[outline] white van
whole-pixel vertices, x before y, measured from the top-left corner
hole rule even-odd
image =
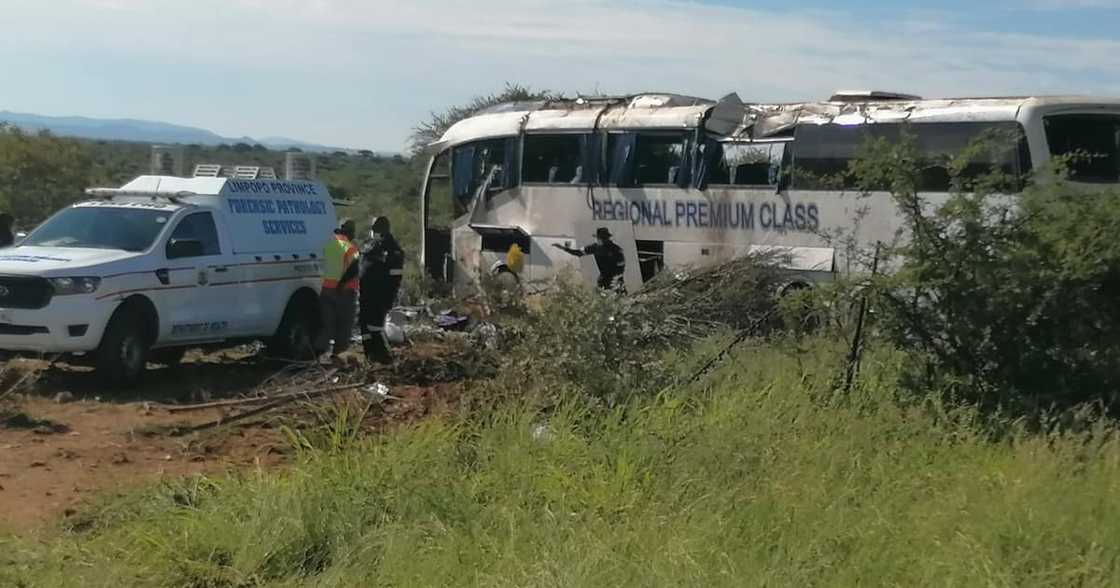
[[[323,184],[306,181],[254,180],[202,177],[142,176],[118,189],[87,189],[94,199],[67,207],[43,222],[15,247],[0,250],[0,351],[64,354],[91,362],[105,379],[118,384],[134,384],[149,362],[177,364],[187,348],[264,339],[275,355],[291,358],[313,357],[311,345],[319,326],[320,253],[338,220],[331,198]]]

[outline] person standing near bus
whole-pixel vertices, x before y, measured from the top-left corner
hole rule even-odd
[[[384,333],[385,320],[396,299],[403,277],[404,252],[391,232],[389,218],[382,216],[371,219],[369,240],[362,246],[360,266],[360,313],[359,322],[363,347],[368,361],[388,364],[392,360],[389,345]]]
[[[330,339],[335,341],[330,355],[335,359],[349,347],[353,330],[359,284],[358,273],[358,262],[360,254],[353,242],[356,232],[356,225],[352,219],[344,219],[330,241],[323,248],[323,278],[320,298],[322,317],[322,328],[317,349],[321,353],[326,352],[330,346]]]
[[[613,290],[619,293],[625,293],[624,275],[625,271],[625,256],[620,246],[613,242],[611,234],[607,228],[601,227],[596,230],[596,242],[581,249],[574,249],[558,244],[553,244],[556,248],[560,249],[573,256],[580,257],[587,255],[594,256],[599,273],[597,287],[603,290]]]
[[[14,226],[14,217],[8,213],[0,213],[0,248],[11,247],[14,243],[15,239]]]

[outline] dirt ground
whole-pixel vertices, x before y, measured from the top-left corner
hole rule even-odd
[[[235,469],[282,467],[291,458],[292,449],[275,425],[276,415],[252,419],[201,432],[175,436],[173,431],[231,416],[241,407],[172,413],[167,407],[242,397],[277,374],[277,365],[228,352],[212,355],[192,354],[178,369],[152,369],[139,388],[122,394],[102,389],[88,370],[30,360],[13,360],[7,363],[7,379],[31,371],[35,382],[0,405],[0,530],[25,534],[53,525],[73,515],[87,502],[163,479],[202,473],[217,474]],[[376,431],[394,423],[415,420],[440,409],[453,399],[458,385],[424,378],[413,385],[397,381],[389,388],[394,399],[370,417],[369,428]],[[421,349],[406,351],[397,367],[416,372],[416,361],[431,361],[438,351]]]

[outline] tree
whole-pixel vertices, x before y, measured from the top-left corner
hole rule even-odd
[[[503,103],[562,99],[564,95],[547,90],[534,90],[526,86],[507,83],[503,91],[496,93],[474,97],[467,104],[451,107],[440,113],[431,113],[429,120],[422,122],[415,127],[410,137],[410,145],[412,156],[421,153],[427,145],[439,140],[452,125],[485,109]]]
[[[86,145],[75,140],[59,138],[45,131],[37,134],[28,134],[11,125],[0,124],[0,208],[11,212],[21,224],[37,223],[58,209],[81,198],[93,175],[93,160]]]

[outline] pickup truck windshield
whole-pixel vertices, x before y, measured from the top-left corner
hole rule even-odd
[[[171,215],[169,211],[104,207],[78,207],[63,210],[33,231],[20,245],[50,247],[111,249],[136,252],[146,250],[153,242],[166,225]]]

